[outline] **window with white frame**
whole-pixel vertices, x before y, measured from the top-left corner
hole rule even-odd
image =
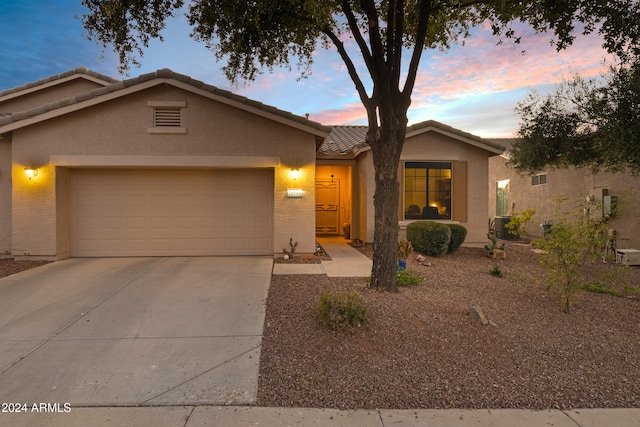
[[[532,178],[531,183],[532,186],[542,185],[546,185],[547,183],[547,173],[544,173],[540,174],[532,175],[531,178]]]

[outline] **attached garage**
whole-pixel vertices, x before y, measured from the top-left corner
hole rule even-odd
[[[33,108],[0,117],[0,199],[9,203],[0,203],[0,255],[26,259],[64,259],[70,257],[183,256],[272,256],[288,246],[290,239],[299,242],[297,253],[312,253],[315,249],[315,170],[317,149],[332,129],[318,123],[164,69],[124,81],[104,80],[99,88],[92,90],[81,84],[67,92],[60,87],[60,99],[43,106],[38,104],[41,95],[46,96],[49,86],[61,85],[67,80],[55,77],[40,84],[24,86],[8,93],[11,106],[16,96],[32,103]],[[80,69],[71,73],[81,83],[87,71]],[[0,91],[0,105],[8,99]]]
[[[70,171],[70,236],[71,256],[84,257],[123,256],[200,256],[223,255],[272,255],[274,244],[274,171],[270,168],[260,169],[143,169],[139,170],[119,169],[74,169]]]

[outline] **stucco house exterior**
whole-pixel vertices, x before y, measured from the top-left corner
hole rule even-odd
[[[588,169],[569,168],[565,169],[550,168],[534,175],[521,175],[508,165],[509,153],[508,149],[501,155],[489,159],[489,204],[491,217],[509,216],[514,212],[518,213],[526,209],[534,209],[536,213],[527,231],[530,236],[536,238],[542,237],[543,233],[541,225],[547,221],[553,222],[559,218],[557,199],[568,199],[563,209],[571,209],[574,203],[583,201],[590,210],[589,214],[596,219],[601,218],[603,206],[612,200],[619,205],[618,213],[609,219],[609,226],[615,230],[618,238],[617,245],[619,249],[640,248],[640,236],[638,232],[640,213],[640,177],[627,172],[615,173],[593,173]],[[509,148],[514,140],[497,140],[497,142]]]
[[[486,244],[488,200],[488,186],[485,178],[488,174],[488,158],[502,152],[505,147],[435,121],[426,121],[408,127],[398,170],[401,204],[398,208],[401,238],[406,236],[406,226],[411,222],[423,219],[462,224],[468,231],[465,245],[482,245]],[[327,139],[321,146],[317,156],[318,210],[323,208],[325,186],[341,177],[349,183],[341,189],[338,205],[339,219],[333,224],[351,224],[351,236],[366,242],[373,241],[374,221],[373,195],[375,191],[373,160],[370,149],[365,143],[367,128],[363,126],[335,126]],[[326,213],[318,211],[317,216],[319,234],[327,229],[327,224],[321,223]]]
[[[364,142],[366,128],[357,126],[330,127],[225,91],[166,69],[122,81],[80,68],[0,93],[0,257],[62,259],[68,257],[141,256],[275,255],[289,248],[289,239],[298,242],[297,253],[314,253],[317,234],[333,234],[372,242],[374,177],[370,151]],[[408,222],[424,218],[461,223],[468,229],[467,244],[484,243],[488,206],[488,158],[504,151],[500,145],[432,121],[410,126],[400,166],[402,205],[398,207],[403,231]]]

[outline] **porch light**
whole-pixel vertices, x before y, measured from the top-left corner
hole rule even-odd
[[[30,161],[27,167],[25,167],[25,172],[29,179],[30,180],[34,177],[38,175],[38,169],[34,167],[32,163]]]
[[[291,168],[289,175],[292,180],[297,180],[301,175],[301,173],[299,169],[297,168]]]

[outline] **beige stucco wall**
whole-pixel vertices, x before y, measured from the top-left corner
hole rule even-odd
[[[467,236],[464,244],[470,246],[484,245],[486,238],[488,200],[487,202],[488,188],[487,184],[488,168],[488,158],[490,154],[486,151],[469,144],[435,132],[427,132],[406,140],[400,161],[467,161],[467,203],[468,209],[466,222],[457,222],[467,229]],[[401,222],[405,227],[410,221]],[[401,196],[405,190],[401,184]]]
[[[202,159],[213,161],[223,155],[229,166],[240,166],[251,157],[266,158],[265,164],[274,169],[274,252],[280,253],[292,237],[299,242],[298,253],[313,252],[315,247],[315,136],[301,130],[221,104],[196,94],[166,84],[14,131],[12,145],[14,189],[13,194],[13,252],[17,255],[61,257],[68,255],[69,201],[67,167],[70,160],[77,167],[91,167],[98,163],[102,167],[135,166],[138,158],[143,166],[188,167]],[[187,106],[182,112],[186,134],[150,134],[147,129],[152,126],[153,110],[146,103],[152,101],[185,101]],[[39,168],[39,176],[28,182],[24,175],[24,166],[31,161]],[[303,198],[286,198],[287,188],[305,189]],[[288,173],[294,167],[301,171],[300,177],[293,181]],[[271,164],[273,157],[280,160],[276,165]],[[51,159],[58,159],[59,164],[51,164]]]
[[[640,248],[640,235],[638,231],[640,212],[640,178],[627,173],[612,174],[608,173],[592,174],[588,169],[547,169],[547,184],[531,186],[531,176],[521,176],[513,169],[506,166],[506,158],[497,157],[490,160],[489,195],[489,216],[494,217],[496,213],[496,181],[510,179],[509,196],[516,213],[528,209],[534,209],[536,213],[528,230],[530,237],[541,237],[540,224],[546,220],[552,221],[558,217],[558,203],[553,201],[560,198],[569,199],[561,206],[562,210],[573,210],[574,203],[586,200],[586,196],[594,196],[594,211],[597,212],[597,208],[602,200],[603,190],[608,190],[609,195],[618,196],[622,203],[620,213],[611,220],[611,226],[616,229],[620,238],[619,248]]]
[[[441,220],[441,222],[454,222],[459,223],[467,229],[467,237],[464,244],[471,246],[484,245],[486,240],[487,218],[488,203],[487,199],[488,189],[487,183],[488,169],[488,158],[490,153],[467,143],[435,132],[427,132],[408,138],[405,142],[401,158],[401,168],[405,161],[466,161],[468,166],[467,192],[468,198],[468,213],[466,222],[449,221]],[[358,157],[358,167],[356,184],[359,192],[359,203],[361,207],[359,214],[359,224],[358,231],[361,239],[369,242],[373,242],[374,230],[374,210],[373,197],[375,190],[374,170],[371,151],[366,151]],[[400,237],[406,237],[406,225],[412,221],[406,221],[400,220]],[[402,181],[400,185],[401,196],[401,205],[403,205],[404,189]]]
[[[0,257],[7,256],[11,253],[11,235],[12,231],[11,210],[11,201],[12,197],[11,182],[11,146],[10,141],[0,138]]]
[[[373,198],[375,193],[375,173],[373,165],[372,155],[370,151],[365,151],[357,158],[357,196],[358,212],[354,213],[358,219],[353,238],[362,240],[366,242],[373,242],[374,238],[374,231],[375,223]]]

